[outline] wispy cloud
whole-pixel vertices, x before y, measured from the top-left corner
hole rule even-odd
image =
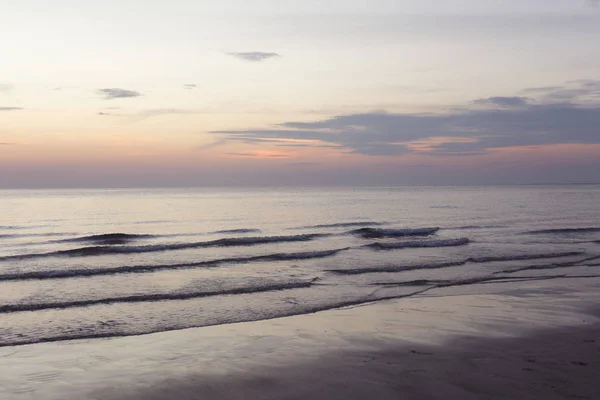
[[[561,86],[547,86],[543,87],[537,87],[527,88],[523,90],[522,89],[522,93],[537,93],[535,94],[550,92],[563,89],[565,87]]]
[[[23,108],[19,107],[0,107],[0,111],[14,111],[23,110]]]
[[[123,115],[124,114],[120,114],[108,112],[98,112],[97,115],[101,116],[105,116],[122,117]]]
[[[138,122],[149,118],[166,115],[177,114],[194,114],[199,113],[199,111],[187,109],[167,108],[163,109],[148,109],[133,113],[118,113],[102,111],[97,113],[97,115],[102,116],[109,116],[129,118],[129,122]],[[107,110],[115,110],[119,109],[118,107],[116,108],[107,108]]]
[[[339,146],[337,145],[318,144],[316,143],[287,143],[283,142],[285,143],[276,144],[275,146],[279,147],[298,148],[306,147],[315,148],[339,148]]]
[[[226,53],[229,55],[245,61],[255,62],[259,62],[267,60],[276,57],[280,57],[280,54],[276,53],[268,52],[262,52],[255,51],[251,52],[234,52]]]
[[[13,85],[7,84],[0,84],[0,93],[7,93],[13,90]]]
[[[15,145],[15,143],[7,142],[0,142],[0,146],[8,146]]]
[[[197,146],[196,149],[197,150],[205,150],[210,149],[221,146],[226,144],[228,140],[226,139],[220,139],[209,143]]]
[[[474,100],[473,104],[480,105],[488,106],[509,107],[523,107],[527,106],[528,102],[528,98],[524,97],[496,97],[492,97]]]
[[[281,154],[267,153],[269,154],[261,153],[252,153],[234,152],[226,153],[226,154],[240,157],[261,158],[288,158],[291,157],[287,154]]]
[[[133,98],[141,96],[141,93],[136,91],[116,88],[107,88],[103,89],[99,89],[97,92],[107,100],[126,98]]]
[[[551,103],[562,102],[576,102],[586,100],[596,100],[600,99],[600,81],[594,80],[578,80],[567,82],[567,84],[562,86],[551,86],[536,88],[528,88],[522,91],[524,93],[528,93],[539,96],[538,100],[541,102]]]
[[[575,85],[576,94],[564,95],[565,88],[543,90],[539,98],[528,99],[520,97],[491,97],[472,102],[470,107],[453,110],[445,114],[397,114],[381,112],[343,115],[313,122],[284,122],[274,129],[255,129],[212,132],[223,136],[226,140],[250,143],[254,141],[284,141],[313,142],[316,146],[331,145],[350,152],[373,156],[393,156],[411,153],[435,155],[479,155],[495,149],[514,147],[540,146],[558,144],[600,144],[600,101],[594,104],[583,101],[579,103],[574,100],[592,97],[600,87],[600,81],[578,81]]]
[[[192,90],[198,87],[197,86],[196,84],[186,84],[182,86],[184,87],[184,89],[188,90]]]

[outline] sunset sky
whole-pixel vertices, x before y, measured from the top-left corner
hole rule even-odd
[[[0,2],[0,188],[35,187],[127,187],[134,186],[475,184],[600,182],[600,7],[597,1],[575,0],[253,0],[204,1],[200,0],[106,0],[99,2],[75,0],[23,0]]]

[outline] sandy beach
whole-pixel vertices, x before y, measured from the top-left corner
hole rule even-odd
[[[477,285],[470,288],[473,294],[453,295],[450,289],[445,293],[292,317],[123,338],[63,342],[4,348],[0,349],[0,399],[96,399],[100,400],[139,399],[410,399],[593,399],[600,391],[600,383],[596,378],[600,370],[600,280],[596,278],[524,283],[515,289],[514,285]]]
[[[600,400],[600,52],[591,51],[600,40],[600,0],[304,0],[145,1],[137,0],[0,0],[1,53],[0,72],[0,400]]]

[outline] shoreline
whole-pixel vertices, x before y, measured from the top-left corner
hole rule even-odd
[[[542,398],[593,398],[593,393],[600,393],[600,385],[594,377],[600,372],[600,279],[523,283],[518,289],[496,286],[497,293],[459,293],[452,287],[434,295],[387,301],[284,318],[167,332],[133,337],[48,343],[0,349],[0,397],[13,400],[28,399],[51,400],[69,398],[106,400],[179,399],[335,399],[340,398],[417,399],[442,398],[446,399],[513,398],[517,399]]]

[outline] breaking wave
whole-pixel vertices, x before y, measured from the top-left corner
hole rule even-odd
[[[389,295],[376,295],[362,296],[358,298],[328,302],[324,304],[315,304],[303,305],[289,309],[255,314],[251,313],[240,314],[234,318],[221,318],[196,321],[181,325],[162,325],[150,327],[143,329],[118,329],[89,331],[79,330],[60,331],[47,336],[29,337],[20,337],[15,335],[12,339],[0,339],[0,347],[12,346],[82,339],[92,339],[131,336],[137,336],[161,332],[172,331],[190,328],[195,328],[234,323],[257,321],[319,312],[328,310],[373,303],[388,300],[392,300],[412,297],[443,287],[483,283],[504,282],[513,282],[535,280],[588,278],[600,277],[600,275],[581,276],[557,275],[542,277],[498,277],[498,279],[480,278],[452,281],[413,281],[412,285],[407,286],[427,286],[408,293]],[[296,284],[311,286],[318,278],[311,281],[300,282]],[[271,289],[280,290],[295,289],[288,286],[282,289]],[[396,283],[386,284],[392,286]],[[430,282],[433,286],[428,286]]]
[[[328,236],[324,234],[305,234],[303,235],[260,237],[250,237],[228,238],[202,242],[185,243],[162,245],[126,246],[95,246],[45,253],[25,254],[12,256],[0,257],[0,261],[19,259],[26,259],[50,257],[60,257],[64,256],[77,257],[98,256],[112,254],[133,254],[138,253],[161,252],[172,250],[180,250],[197,248],[216,247],[247,246],[274,243],[309,241],[319,237]]]
[[[255,315],[253,314],[244,315],[234,319],[226,319],[222,321],[216,320],[212,320],[202,323],[191,323],[185,327],[179,326],[174,327],[168,326],[146,329],[142,331],[137,330],[133,331],[113,331],[89,332],[72,332],[55,335],[35,338],[18,339],[14,340],[4,341],[0,337],[0,347],[24,345],[30,344],[82,339],[92,339],[131,336],[137,336],[154,333],[178,330],[189,328],[195,328],[219,325],[228,323],[257,321],[299,315],[314,313],[322,311],[371,303],[379,301],[397,299],[409,297],[429,290],[430,288],[412,293],[391,296],[369,297],[363,297],[355,299],[337,301],[324,304],[308,305],[274,313],[267,313]]]
[[[390,250],[408,248],[423,248],[446,247],[450,247],[468,245],[471,241],[467,238],[460,238],[456,239],[439,240],[425,241],[417,241],[394,243],[382,243],[378,242],[370,244],[363,246],[379,250]]]
[[[145,234],[137,234],[115,233],[110,233],[108,234],[100,234],[80,237],[60,240],[63,242],[88,242],[107,245],[114,244],[124,244],[129,243],[138,239],[151,238],[156,237],[155,235]]]
[[[203,267],[215,267],[222,264],[233,263],[243,263],[269,261],[287,261],[313,259],[331,257],[350,248],[343,248],[334,250],[286,253],[278,253],[260,256],[229,258],[215,260],[196,263],[170,264],[158,265],[123,266],[108,268],[66,269],[62,270],[58,269],[14,273],[0,275],[0,281],[35,280],[60,279],[83,277],[88,277],[132,273],[143,273],[166,270],[189,269]]]
[[[259,229],[232,229],[228,230],[221,230],[213,232],[213,233],[218,234],[234,234],[253,233],[259,233],[262,231]]]
[[[583,252],[563,252],[561,253],[535,254],[531,255],[524,255],[502,256],[481,257],[469,258],[468,260],[469,262],[478,263],[499,262],[504,261],[512,261],[531,260],[540,259],[557,258],[575,256],[583,255]]]
[[[539,259],[558,258],[586,254],[581,252],[566,252],[564,253],[538,254],[534,255],[521,255],[497,257],[492,257],[470,258],[464,260],[447,262],[430,264],[422,264],[403,266],[385,266],[349,269],[329,269],[327,272],[344,275],[356,275],[372,273],[402,272],[427,269],[436,269],[453,267],[465,265],[469,263],[485,263],[501,261],[506,261],[529,260]],[[574,264],[579,262],[590,261],[597,257],[592,257],[587,259],[570,262]],[[507,270],[502,272],[516,272],[516,270]]]
[[[368,239],[376,238],[397,237],[420,236],[426,236],[431,235],[435,233],[441,229],[437,227],[432,228],[403,229],[390,229],[368,228],[364,228],[353,230],[348,233],[361,236],[364,238],[370,238]]]
[[[135,295],[97,299],[90,299],[60,302],[32,303],[9,304],[0,306],[0,313],[9,313],[29,311],[36,311],[50,309],[63,309],[99,305],[121,303],[151,302],[154,301],[181,300],[224,295],[233,295],[286,290],[311,287],[318,278],[315,278],[309,281],[301,281],[281,283],[273,283],[264,285],[240,287],[221,290],[207,291],[185,292],[160,293]]]

